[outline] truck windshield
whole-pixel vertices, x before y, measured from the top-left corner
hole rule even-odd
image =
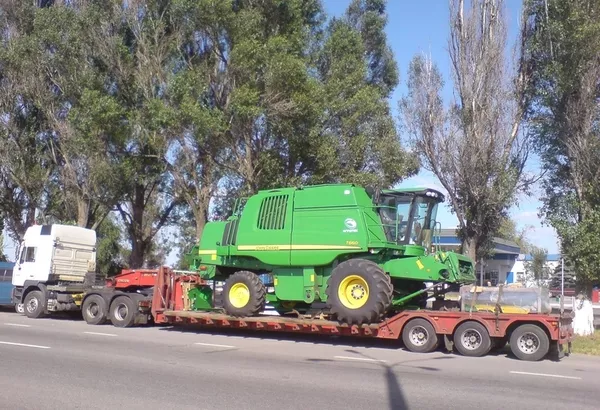
[[[412,196],[404,195],[400,196],[392,195],[382,195],[379,206],[379,212],[383,225],[387,240],[393,242],[400,244],[414,244],[430,248],[432,239],[432,233],[435,226],[439,199],[422,195]]]

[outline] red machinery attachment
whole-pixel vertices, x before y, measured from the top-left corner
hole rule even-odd
[[[111,278],[106,279],[106,286],[111,288],[122,289],[133,287],[153,287],[156,281],[156,277],[159,271],[155,269],[138,269],[136,270],[124,270],[119,274]]]

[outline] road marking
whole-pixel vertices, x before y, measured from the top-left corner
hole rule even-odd
[[[213,347],[232,348],[235,348],[235,346],[218,344],[205,343],[197,342],[196,345],[200,345],[204,346]]]
[[[108,336],[115,337],[118,335],[114,334],[103,333],[93,332],[84,332],[82,333],[93,335]]]
[[[525,372],[515,371],[511,371],[509,372],[513,374],[530,375],[535,376],[550,377],[559,378],[572,379],[581,380],[581,378],[580,377],[568,376],[552,374],[539,373]]]
[[[0,341],[0,344],[27,347],[43,349],[50,349],[50,347],[46,346],[33,345],[27,344],[17,343]]]
[[[12,323],[3,323],[8,326],[23,327],[31,327],[31,325],[22,324]]]
[[[350,360],[366,361],[373,362],[388,362],[385,360],[381,360],[366,358],[362,358],[343,356],[335,356],[333,357],[337,359]]]

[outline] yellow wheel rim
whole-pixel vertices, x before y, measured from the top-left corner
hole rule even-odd
[[[338,296],[341,302],[346,308],[353,309],[358,309],[365,305],[365,304],[369,298],[369,288],[367,282],[361,277],[357,275],[350,275],[343,279],[338,288]]]
[[[236,308],[241,308],[247,305],[250,299],[250,292],[248,287],[243,283],[235,283],[231,288],[229,292],[229,300],[232,305]]]

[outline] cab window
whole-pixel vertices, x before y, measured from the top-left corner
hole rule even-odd
[[[20,262],[21,264],[25,262],[35,262],[36,251],[37,247],[26,247],[22,253],[21,255]]]

